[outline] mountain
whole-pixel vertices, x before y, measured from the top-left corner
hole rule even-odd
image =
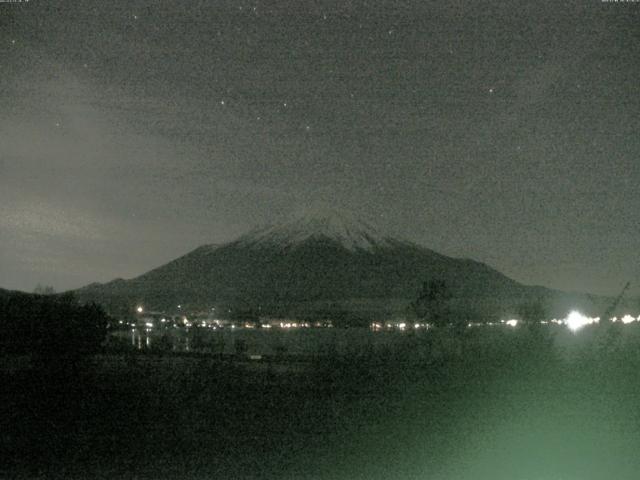
[[[282,315],[302,317],[344,317],[362,319],[403,314],[409,302],[416,297],[422,282],[432,279],[444,279],[453,296],[452,304],[455,314],[474,319],[512,314],[517,304],[542,297],[548,302],[574,304],[586,301],[584,296],[570,296],[541,287],[524,286],[484,264],[472,260],[447,257],[419,245],[383,235],[368,223],[341,213],[332,213],[302,217],[280,224],[256,229],[231,242],[221,245],[204,245],[177,259],[131,280],[118,279],[105,284],[92,284],[75,292],[83,300],[100,302],[112,311],[130,311],[134,305],[141,303],[152,309],[175,310],[179,304],[184,309],[208,309],[212,307],[245,315]]]
[[[0,288],[0,300],[4,300],[12,298],[15,298],[32,297],[36,295],[20,291],[12,290],[8,290]]]
[[[310,217],[298,217],[289,222],[284,224],[259,228],[240,238],[238,242],[240,245],[259,248],[267,246],[283,248],[290,248],[311,240],[326,240],[340,245],[350,251],[371,251],[392,247],[400,242],[384,236],[377,231],[374,227],[360,219],[351,216],[343,212],[333,211],[329,213],[320,214]]]

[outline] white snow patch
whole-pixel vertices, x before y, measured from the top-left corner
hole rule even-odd
[[[382,248],[394,246],[398,242],[384,236],[368,223],[343,213],[332,212],[327,214],[297,218],[288,223],[255,229],[239,239],[238,243],[242,245],[251,245],[290,246],[298,244],[310,239],[326,239],[334,241],[351,251],[360,250],[370,251],[376,248]]]

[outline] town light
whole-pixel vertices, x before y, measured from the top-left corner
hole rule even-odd
[[[599,318],[593,318],[587,317],[580,313],[581,312],[573,311],[566,318],[565,322],[568,328],[573,331],[576,331],[585,326],[599,321]]]
[[[624,315],[621,319],[622,323],[625,324],[631,323],[636,321],[636,317],[635,319],[633,316],[626,314],[628,315]]]
[[[142,306],[138,306],[136,309],[137,313],[143,313],[144,309]]]

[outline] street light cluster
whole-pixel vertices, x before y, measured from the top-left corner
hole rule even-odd
[[[565,326],[574,332],[586,326],[596,324],[600,322],[600,317],[590,317],[574,310],[569,313],[565,318],[560,319],[543,320],[537,323],[544,325],[552,324]],[[427,329],[433,327],[427,323],[417,323],[410,325],[403,321],[395,321],[393,322],[372,322],[370,325],[370,330],[375,332],[386,331],[405,331],[409,329]],[[467,328],[494,326],[505,326],[513,328],[526,322],[516,319],[510,319],[508,320],[501,320],[498,322],[471,322],[467,323]],[[608,320],[613,323],[619,322],[625,324],[629,324],[635,322],[640,322],[640,316],[637,317],[627,314],[619,318],[614,316]]]
[[[268,329],[275,328],[286,329],[329,327],[333,326],[330,321],[313,322],[282,319],[269,319],[256,322],[236,322],[229,320],[225,320],[206,318],[201,318],[191,321],[184,315],[166,317],[156,312],[148,312],[146,316],[137,318],[139,319],[131,323],[131,327],[143,326],[148,330],[154,329],[157,319],[165,328],[172,325],[177,328],[182,327],[188,328],[194,326],[205,328],[218,329],[229,328],[233,329],[240,328],[252,329],[259,328]],[[569,313],[564,319],[543,320],[538,323],[544,325],[550,324],[563,325],[575,332],[586,326],[600,323],[600,317],[589,317],[575,310]],[[404,320],[395,320],[397,321],[375,322],[370,323],[370,330],[375,332],[388,331],[427,330],[433,326],[428,323],[422,323],[418,322],[411,324]],[[467,328],[501,325],[514,328],[523,323],[520,319],[510,319],[497,322],[471,322],[467,323]],[[608,320],[615,323],[629,324],[635,322],[640,322],[640,316],[635,317],[629,314],[619,317],[613,317]],[[135,310],[139,316],[145,313],[144,307],[140,304]]]

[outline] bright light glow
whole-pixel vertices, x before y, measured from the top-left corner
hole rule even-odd
[[[146,327],[150,329],[154,327],[152,326],[154,326],[152,322],[146,322]]]
[[[404,330],[406,327],[406,323],[402,323],[398,324],[399,329]]]
[[[625,324],[631,323],[636,321],[636,318],[632,317],[633,316],[626,314],[628,315],[624,315],[621,319],[622,323]]]
[[[142,306],[138,306],[136,309],[137,312],[139,313],[143,313],[144,310]]]
[[[518,320],[516,319],[513,319],[505,321],[505,324],[511,327],[516,327],[518,324]]]
[[[587,317],[580,313],[576,311],[572,311],[565,320],[565,322],[568,328],[573,331],[576,331],[585,326],[598,322],[600,318],[595,318]]]

